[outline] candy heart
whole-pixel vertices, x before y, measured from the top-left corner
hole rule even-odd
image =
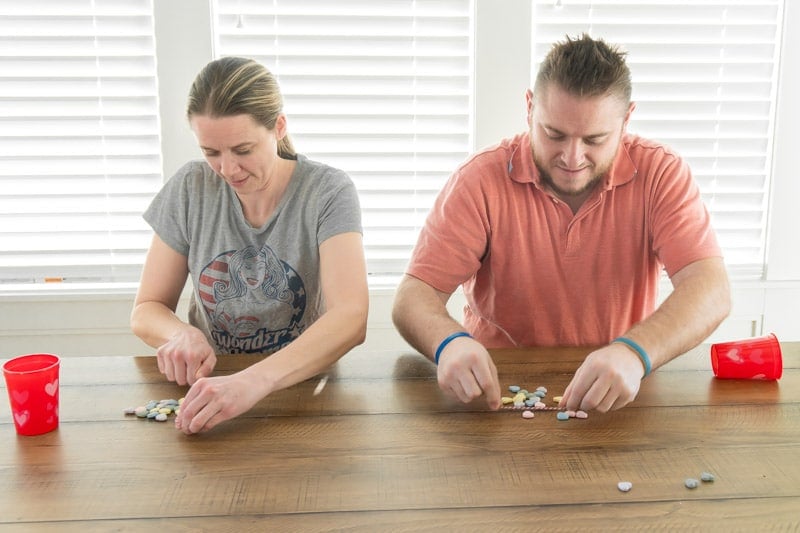
[[[12,391],[12,397],[16,403],[20,404],[24,404],[28,400],[29,396],[29,392],[26,390],[24,391]]]
[[[52,382],[45,385],[45,391],[48,395],[53,396],[55,396],[58,391],[58,379],[57,379]]]
[[[21,412],[14,412],[14,417],[17,425],[21,427],[25,425],[30,418],[30,414],[28,410]]]

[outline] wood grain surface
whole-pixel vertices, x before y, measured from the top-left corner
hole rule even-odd
[[[60,428],[43,436],[16,436],[3,385],[0,413],[0,531],[604,531],[688,530],[753,531],[800,529],[800,343],[783,344],[784,376],[778,381],[716,380],[711,373],[707,346],[699,346],[644,379],[638,399],[623,409],[607,414],[593,413],[585,420],[558,421],[553,411],[537,412],[533,419],[523,419],[519,410],[489,411],[482,400],[463,405],[439,392],[434,365],[415,353],[349,354],[329,370],[326,386],[315,397],[319,377],[267,397],[246,414],[203,435],[185,436],[172,425],[124,415],[123,410],[155,399],[183,397],[187,389],[164,381],[152,356],[64,358],[61,363]],[[561,393],[590,348],[494,350],[502,386],[548,387],[548,398]],[[221,356],[216,372],[228,374],[255,362],[256,356]],[[699,478],[702,471],[714,472],[716,481],[685,489],[684,478]],[[619,492],[618,481],[633,482],[630,493]]]

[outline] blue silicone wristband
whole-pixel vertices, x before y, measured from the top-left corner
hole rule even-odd
[[[630,339],[623,337],[618,337],[613,340],[612,343],[622,343],[626,345],[635,351],[640,358],[644,366],[645,370],[644,377],[650,374],[651,370],[651,362],[649,357],[643,348],[638,344]]]
[[[473,338],[469,333],[463,331],[459,331],[452,334],[448,336],[441,342],[436,350],[434,360],[435,364],[438,365],[440,355],[443,350],[450,342],[456,338],[461,337],[466,337]]]

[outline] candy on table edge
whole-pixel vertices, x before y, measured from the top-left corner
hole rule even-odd
[[[618,489],[623,492],[627,492],[631,490],[632,488],[632,483],[628,481],[619,481],[617,485]]]

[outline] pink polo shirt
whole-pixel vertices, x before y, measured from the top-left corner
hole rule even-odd
[[[709,217],[686,163],[666,147],[630,134],[624,137],[609,174],[574,215],[568,206],[543,189],[532,155],[527,132],[473,155],[453,174],[435,201],[407,267],[407,273],[448,294],[463,284],[466,299],[464,327],[488,348],[514,346],[573,346],[605,344],[651,314],[655,309],[660,273],[663,267],[670,276],[696,260],[722,256]]]

